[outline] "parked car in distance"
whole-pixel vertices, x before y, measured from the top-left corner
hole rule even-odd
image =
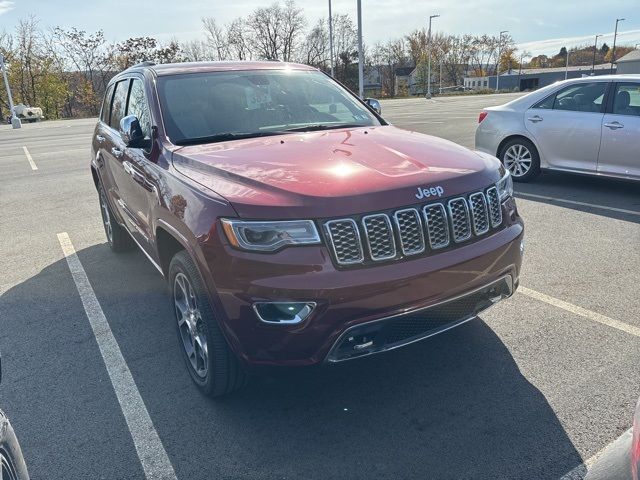
[[[632,429],[626,432],[608,447],[589,470],[584,480],[640,480],[640,398],[636,406]]]
[[[590,174],[629,179],[640,180],[640,162],[637,155],[640,150],[640,75],[609,75],[568,80],[543,88],[500,106],[486,108],[480,113],[475,138],[476,149],[497,156],[510,171],[514,180],[524,182],[532,180],[544,169]]]
[[[513,294],[519,283],[524,227],[516,207],[510,175],[495,157],[466,149],[450,142],[390,126],[378,113],[377,101],[362,101],[322,72],[308,66],[276,62],[216,62],[135,66],[115,76],[109,84],[93,139],[91,170],[98,193],[108,243],[115,253],[135,243],[168,281],[175,314],[177,337],[189,374],[202,391],[213,396],[228,393],[244,384],[247,373],[270,367],[296,367],[344,361],[397,348],[460,325],[498,301]]]
[[[0,410],[0,480],[29,480],[29,476],[22,452],[14,431],[8,418],[2,410]],[[0,383],[2,378],[2,363],[0,357]]]
[[[44,117],[42,109],[38,107],[33,107],[27,106],[23,104],[18,104],[14,106],[14,110],[15,114],[21,121],[25,121],[31,123],[38,122],[44,119]]]

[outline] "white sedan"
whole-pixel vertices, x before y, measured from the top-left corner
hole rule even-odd
[[[510,171],[515,181],[530,181],[540,173],[541,169],[558,170],[640,180],[640,75],[607,75],[562,81],[536,91],[500,106],[486,108],[480,114],[475,137],[475,149],[497,156]]]

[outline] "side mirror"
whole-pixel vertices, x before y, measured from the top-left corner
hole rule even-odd
[[[363,101],[372,109],[378,114],[380,115],[381,113],[381,107],[380,103],[377,99],[371,98],[367,98]]]
[[[126,146],[130,148],[144,148],[148,146],[148,141],[143,134],[138,118],[134,115],[130,115],[121,119],[120,124],[120,135]]]

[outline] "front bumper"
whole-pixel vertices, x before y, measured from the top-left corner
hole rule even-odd
[[[499,297],[509,296],[517,286],[522,258],[521,249],[524,227],[511,198],[503,206],[503,215],[507,219],[505,227],[472,243],[424,257],[365,267],[342,270],[336,268],[326,247],[314,246],[287,248],[269,255],[234,250],[223,242],[209,250],[203,249],[215,289],[214,299],[220,314],[220,324],[233,351],[248,367],[271,366],[304,366],[341,360],[335,354],[338,345],[345,337],[345,333],[365,324],[417,312],[470,294],[508,278],[510,285]],[[316,306],[311,315],[299,325],[268,325],[258,319],[253,308],[254,302],[314,302]],[[487,299],[483,298],[455,318],[441,324],[435,330],[442,331],[472,317],[484,308]],[[400,342],[405,344],[433,334],[432,329],[424,329]],[[381,351],[397,347],[396,342],[386,342]]]
[[[328,354],[326,362],[335,363],[395,349],[422,340],[460,325],[469,321],[496,303],[511,296],[516,288],[512,276],[508,274],[498,280],[478,289],[416,311],[409,312],[351,327],[340,336]]]

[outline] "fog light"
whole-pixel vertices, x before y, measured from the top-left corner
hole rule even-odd
[[[253,304],[253,308],[259,319],[263,322],[271,324],[295,324],[300,323],[308,317],[316,306],[315,302],[259,302]]]

